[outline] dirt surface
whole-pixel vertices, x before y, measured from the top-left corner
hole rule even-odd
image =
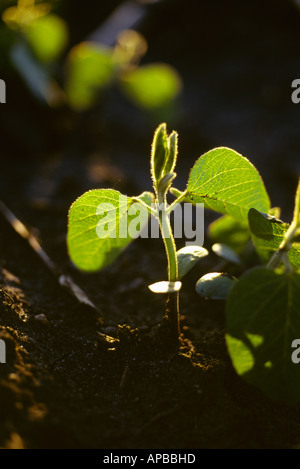
[[[0,337],[7,345],[7,364],[0,364],[0,448],[120,448],[178,448],[298,448],[300,443],[300,406],[292,407],[270,401],[257,390],[247,385],[235,374],[226,350],[224,303],[205,301],[196,295],[194,285],[199,277],[216,266],[219,260],[212,254],[203,260],[185,278],[180,296],[182,337],[179,354],[170,350],[163,324],[164,300],[148,291],[148,284],[165,278],[166,262],[161,240],[135,240],[115,263],[101,272],[89,275],[79,272],[69,261],[66,246],[67,214],[70,204],[86,190],[97,187],[113,187],[128,195],[135,195],[150,188],[148,161],[153,131],[159,120],[146,118],[113,93],[100,109],[75,117],[67,110],[49,112],[37,106],[21,87],[7,107],[7,116],[1,119],[4,143],[1,165],[1,199],[36,235],[50,258],[65,274],[69,274],[95,304],[97,310],[83,305],[63,288],[24,239],[0,215]],[[168,30],[168,40],[160,50],[149,25],[143,25],[153,47],[149,52],[149,60],[155,55],[178,66],[187,84],[182,100],[183,109],[170,125],[179,131],[178,187],[182,188],[190,166],[201,153],[220,144],[230,146],[246,155],[259,169],[265,181],[274,205],[281,205],[285,219],[289,220],[299,167],[299,111],[290,101],[290,77],[297,73],[300,16],[293,7],[281,11],[280,2],[275,2],[275,13],[268,16],[269,1],[262,8],[249,10],[229,9],[227,26],[231,32],[222,44],[220,33],[202,53],[203,62],[200,68],[194,49],[185,55],[184,51],[196,37],[195,32],[176,43],[176,22]],[[242,26],[247,19],[248,33],[254,25],[254,20],[265,28],[249,41]],[[216,9],[206,6],[207,23],[212,24]],[[179,21],[182,5],[175,1],[174,16]],[[163,23],[168,11],[163,8],[157,21]],[[173,50],[171,57],[166,54],[173,37]],[[196,2],[192,2],[194,14],[200,15]],[[215,217],[207,213],[206,225]],[[231,51],[221,59],[227,45]],[[21,93],[23,101],[21,109],[18,102]],[[211,247],[208,237],[204,246]],[[285,75],[279,65],[285,66]]]

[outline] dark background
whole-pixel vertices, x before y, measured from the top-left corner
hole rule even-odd
[[[264,180],[273,205],[282,207],[282,220],[291,221],[294,195],[300,171],[300,105],[291,103],[292,81],[300,76],[300,11],[293,1],[283,0],[238,1],[166,0],[142,5],[144,16],[136,25],[129,16],[127,26],[139,30],[148,41],[148,51],[141,63],[166,62],[175,67],[182,77],[184,87],[171,113],[159,115],[139,110],[115,88],[110,89],[92,109],[78,114],[65,106],[53,109],[34,98],[11,63],[9,53],[13,38],[0,23],[0,76],[7,84],[7,103],[0,105],[0,198],[34,233],[54,263],[73,278],[99,309],[99,313],[87,309],[64,291],[27,243],[16,234],[4,218],[0,216],[0,336],[7,345],[7,364],[0,366],[0,448],[23,448],[299,448],[300,409],[272,402],[236,375],[226,350],[224,302],[208,302],[196,295],[194,285],[198,278],[215,267],[219,261],[211,252],[187,278],[181,292],[181,326],[192,347],[174,358],[165,350],[159,334],[164,306],[159,298],[149,292],[148,285],[165,277],[166,262],[161,240],[136,240],[106,271],[90,275],[80,272],[70,263],[66,247],[67,215],[70,204],[86,190],[99,187],[113,187],[130,196],[151,188],[149,165],[150,147],[154,130],[163,119],[180,134],[176,185],[180,190],[185,187],[190,167],[201,154],[217,146],[228,146],[244,155],[256,166]],[[91,0],[53,0],[54,11],[66,20],[70,29],[70,47],[90,37],[123,2]],[[100,339],[98,332],[121,339],[117,349]],[[56,65],[55,74],[59,84],[64,80],[64,55]],[[0,11],[14,2],[0,1]],[[207,212],[206,221],[216,216]]]
[[[291,102],[292,80],[300,76],[299,63],[299,11],[292,1],[271,1],[188,1],[172,0],[143,6],[145,13],[141,21],[132,25],[145,35],[149,49],[142,63],[163,61],[176,67],[182,77],[184,86],[176,112],[169,116],[168,130],[176,129],[179,133],[178,186],[184,187],[189,168],[198,156],[216,146],[228,146],[241,153],[256,165],[264,180],[274,205],[281,205],[285,219],[290,217],[293,203],[293,192],[299,172],[299,138],[298,133],[299,107]],[[1,107],[1,140],[2,168],[7,181],[6,165],[12,163],[8,173],[13,178],[21,177],[20,182],[24,187],[24,173],[33,160],[39,165],[48,154],[60,152],[64,157],[83,157],[97,150],[103,151],[108,159],[121,166],[127,176],[143,187],[150,184],[148,176],[149,147],[154,129],[160,123],[159,116],[152,117],[137,109],[115,90],[107,93],[107,98],[98,108],[79,117],[66,110],[51,110],[35,102],[18,76],[11,68],[3,45],[1,77],[7,82],[7,104]],[[87,38],[102,25],[112,12],[122,2],[64,1],[57,2],[55,12],[65,18],[70,28],[70,47]],[[2,186],[1,197],[5,197],[11,185],[10,181],[7,186]],[[63,78],[63,69],[57,69],[58,77]]]

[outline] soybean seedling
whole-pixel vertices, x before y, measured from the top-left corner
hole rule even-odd
[[[277,207],[272,209],[267,213],[263,213],[254,208],[248,211],[248,224],[239,222],[228,215],[218,218],[209,228],[209,235],[218,242],[213,247],[214,252],[230,263],[230,269],[235,271],[241,269],[241,258],[244,263],[241,276],[237,279],[220,272],[209,273],[199,279],[196,286],[197,291],[200,295],[213,299],[225,299],[226,329],[225,337],[229,356],[236,371],[245,381],[261,390],[272,399],[284,401],[290,404],[299,403],[300,397],[300,266],[300,178],[295,197],[294,213],[291,225],[279,219],[281,210]],[[251,259],[250,268],[246,268],[247,260]],[[252,259],[248,253],[252,253]]]
[[[174,171],[178,153],[178,134],[174,131],[168,135],[165,122],[155,130],[151,149],[150,166],[154,192],[145,192],[135,197],[126,196],[113,189],[97,189],[86,192],[74,202],[69,210],[67,244],[71,259],[78,268],[92,273],[110,265],[133,239],[141,235],[150,215],[158,222],[167,257],[167,279],[150,285],[150,290],[156,293],[167,294],[167,299],[165,316],[172,343],[176,348],[179,343],[180,330],[179,317],[179,291],[182,285],[181,279],[195,264],[202,257],[208,254],[207,250],[201,246],[189,245],[177,251],[169,216],[181,202],[197,205],[201,204],[206,208],[229,215],[242,223],[248,223],[248,209],[253,208],[261,212],[268,213],[270,206],[269,199],[259,174],[253,165],[244,157],[235,151],[225,147],[216,148],[206,153],[197,160],[190,172],[186,189],[182,191],[172,187],[176,175]],[[176,199],[168,206],[167,197],[171,193]]]

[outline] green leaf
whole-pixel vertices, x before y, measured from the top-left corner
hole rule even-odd
[[[278,250],[286,232],[289,228],[289,224],[283,222],[272,216],[261,213],[254,209],[250,209],[248,215],[250,228],[254,245],[258,253],[264,262],[268,261],[273,253]],[[299,269],[300,267],[300,244],[294,243],[288,254],[289,259],[294,268]]]
[[[237,281],[237,279],[225,273],[216,272],[212,272],[207,274],[203,276],[197,281],[196,286],[196,292],[203,297],[207,299],[225,300],[227,297],[229,292],[233,286]]]
[[[182,278],[185,275],[198,263],[199,259],[208,255],[208,251],[204,248],[199,246],[186,246],[177,251],[178,273],[178,278]]]
[[[50,14],[37,18],[30,22],[25,29],[25,35],[30,46],[38,60],[44,63],[56,61],[64,50],[67,45],[69,37],[68,28],[64,20],[55,14]]]
[[[208,228],[208,234],[211,239],[216,242],[225,244],[233,249],[238,252],[242,251],[249,241],[251,237],[248,225],[246,222],[242,222],[235,219],[229,215],[223,215],[211,223]]]
[[[151,157],[150,161],[151,167],[151,172],[154,183],[156,187],[161,179],[166,160],[168,155],[168,138],[166,129],[166,125],[167,124],[163,123],[159,125],[154,134],[151,150]]]
[[[178,135],[176,131],[173,131],[168,138],[168,157],[167,157],[164,169],[164,174],[172,173],[174,171],[176,163],[178,151]]]
[[[69,254],[71,259],[77,267],[85,271],[93,272],[101,269],[109,265],[117,258],[120,253],[134,238],[138,236],[148,219],[148,212],[146,208],[138,202],[134,202],[132,198],[126,196],[117,191],[110,189],[98,189],[86,192],[73,203],[69,211],[69,217],[67,241]],[[141,197],[148,205],[152,199],[152,193],[143,193]]]
[[[65,89],[69,105],[75,110],[82,111],[87,109],[94,105],[101,92],[111,81],[114,75],[114,64],[111,50],[102,47],[97,44],[89,42],[82,42],[71,49],[67,57],[66,78]]]
[[[177,71],[167,64],[157,63],[159,64],[149,64],[141,66],[133,70],[130,70],[123,73],[120,79],[120,83],[125,94],[139,106],[148,109],[153,109],[161,107],[172,101],[180,93],[182,86],[182,81]]]
[[[268,196],[261,178],[255,167],[243,156],[231,149],[222,147],[211,150],[200,157],[195,164],[190,173],[187,187],[188,199],[193,203],[204,203],[206,208],[225,214],[229,214],[236,219],[247,223],[247,218],[248,210],[252,207],[264,212],[268,212],[270,205]]]
[[[151,149],[151,157],[150,159],[151,173],[155,189],[158,194],[166,194],[176,175],[173,171],[175,166],[178,152],[177,134],[174,130],[169,136],[167,133],[166,123],[163,123],[159,125],[154,134]]]
[[[249,383],[259,388],[271,398],[282,400],[292,403],[300,401],[300,367],[293,363],[291,357],[293,350],[291,346],[294,339],[300,338],[300,275],[294,272],[279,273],[265,268],[260,267],[247,272],[231,290],[228,297],[226,307],[227,326],[226,339],[227,345],[235,370]]]

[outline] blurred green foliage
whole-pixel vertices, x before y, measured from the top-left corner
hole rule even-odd
[[[67,104],[71,109],[81,112],[95,106],[108,87],[117,86],[132,103],[145,110],[159,109],[175,100],[182,88],[182,80],[177,71],[169,65],[162,63],[156,63],[143,65],[139,64],[149,48],[146,40],[138,31],[129,30],[121,31],[115,45],[110,47],[83,39],[80,43],[70,48],[68,24],[63,18],[53,12],[53,3],[30,0],[18,0],[18,2],[6,1],[2,14],[3,25],[0,32],[0,45],[6,44],[5,50],[10,62],[35,97],[53,107]]]

